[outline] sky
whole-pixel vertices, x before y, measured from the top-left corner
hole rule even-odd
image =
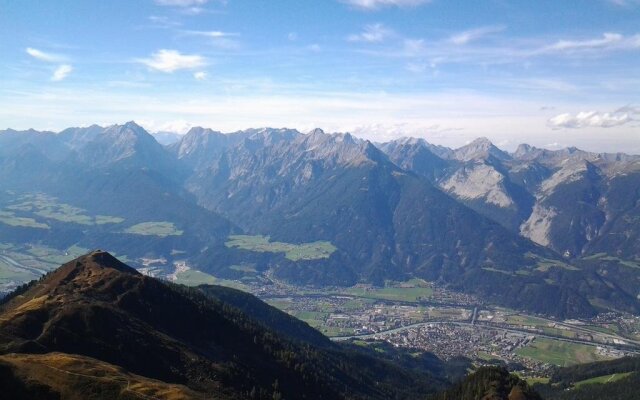
[[[640,0],[505,1],[501,0],[0,0],[0,128],[58,130],[71,126],[106,125],[134,120],[149,130],[184,132],[193,126],[204,126],[225,132],[264,126],[348,132],[378,142],[404,136],[422,137],[431,142],[457,148],[482,135],[508,151],[523,142],[550,149],[574,145],[587,150],[640,153]]]

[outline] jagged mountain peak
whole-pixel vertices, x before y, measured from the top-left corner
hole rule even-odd
[[[470,143],[455,150],[454,151],[454,157],[461,161],[484,160],[490,158],[494,158],[503,161],[510,160],[512,156],[496,147],[487,137],[480,137]]]
[[[129,135],[134,136],[138,138],[143,137],[148,137],[152,138],[152,135],[134,121],[129,121],[123,124],[116,124],[108,127],[102,132],[105,134],[112,134]]]
[[[535,147],[525,143],[520,143],[522,144],[519,144],[516,150],[513,154],[513,157],[517,158],[521,158],[526,156],[537,150],[539,150]]]
[[[379,161],[380,156],[384,157],[378,148],[369,141],[356,138],[349,133],[326,133],[320,129],[315,129],[307,134],[299,137],[290,147],[287,151],[293,155],[302,151],[306,159],[321,160],[325,163],[343,165],[359,165],[363,163]]]
[[[325,133],[323,129],[319,128],[315,128],[313,129],[306,134],[308,135],[324,135]]]
[[[194,127],[190,128],[187,132],[184,137],[196,137],[209,135],[213,134],[215,135],[222,134],[221,132],[212,130],[213,129],[201,127],[197,126],[199,127]]]
[[[404,170],[408,170],[419,174],[434,182],[441,178],[445,171],[448,165],[448,155],[451,150],[440,146],[432,145],[422,138],[406,137],[401,138],[385,143],[379,145],[379,148],[387,155],[390,160]]]
[[[208,166],[218,158],[223,151],[239,143],[257,133],[253,130],[241,131],[226,134],[209,128],[197,127],[193,127],[178,141],[168,146],[169,151],[180,159],[193,167],[199,168]]]
[[[32,135],[54,135],[55,133],[56,132],[48,131],[39,131],[32,128],[31,128],[24,130],[18,130],[10,128],[8,128],[4,130],[0,130],[0,135],[23,135],[27,136]]]
[[[455,154],[453,149],[444,146],[432,144],[423,138],[409,137],[401,137],[401,138],[380,144],[379,147],[386,153],[396,151],[400,148],[426,149],[427,150],[434,155],[444,160],[455,159]],[[406,149],[402,150],[406,152]]]
[[[396,142],[399,144],[406,145],[418,145],[425,146],[428,144],[425,139],[421,138],[411,137],[405,137],[407,136],[399,138]]]
[[[69,157],[74,160],[90,166],[102,168],[108,165],[119,165],[125,168],[143,168],[168,172],[177,169],[167,150],[145,129],[133,121],[123,124],[118,124],[103,128],[83,128],[78,130],[65,132],[63,139],[66,145],[72,152]]]
[[[112,147],[116,147],[129,153],[135,152],[135,148],[141,144],[145,144],[153,146],[160,146],[152,135],[141,126],[133,121],[130,121],[121,125],[118,124],[110,126],[102,130],[95,138],[94,142],[100,142],[102,146]]]
[[[224,136],[221,132],[212,130],[213,129],[198,127],[193,127],[182,137],[180,141],[175,144],[178,150],[178,157],[182,158],[186,155],[191,153],[201,146],[207,146],[211,142],[224,140]]]
[[[247,140],[256,143],[261,143],[264,145],[273,145],[279,143],[289,143],[302,135],[300,132],[294,129],[282,128],[267,128],[253,129],[238,132],[249,136],[244,140]]]
[[[583,159],[565,159],[560,165],[560,169],[556,171],[553,175],[542,183],[540,189],[540,194],[548,195],[554,191],[558,186],[580,180],[587,175],[594,177],[601,171],[595,164]]]
[[[489,148],[495,145],[486,137],[480,137],[475,139],[467,146],[472,146],[484,148],[488,149]]]
[[[622,169],[624,169],[624,165],[640,160],[640,156],[623,153],[598,153],[585,151],[574,146],[553,150],[539,148],[525,144],[521,144],[513,154],[514,158],[521,162],[535,161],[552,168],[562,168],[569,163],[577,161],[588,161],[614,173],[622,168],[620,164],[623,164]]]
[[[358,139],[353,136],[349,133],[343,133],[339,132],[333,133],[327,133],[321,129],[317,128],[300,137],[301,141],[306,144],[311,146],[318,145],[324,143],[332,143],[336,144],[343,143],[346,145],[355,145],[366,142],[364,140]]]

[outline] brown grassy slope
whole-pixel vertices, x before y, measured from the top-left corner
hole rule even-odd
[[[49,353],[40,355],[10,354],[0,356],[0,378],[3,382],[3,394],[12,399],[41,397],[55,399],[84,400],[109,398],[114,399],[148,399],[181,400],[204,398],[203,394],[194,391],[182,385],[170,384],[129,373],[119,367],[87,357],[60,353]]]

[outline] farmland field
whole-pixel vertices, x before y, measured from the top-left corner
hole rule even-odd
[[[281,242],[271,242],[269,236],[255,235],[231,235],[225,245],[228,247],[260,252],[284,253],[286,258],[293,261],[322,259],[330,257],[336,249],[330,242],[324,241],[296,244]]]
[[[609,375],[601,376],[581,381],[575,383],[575,387],[578,388],[585,385],[594,384],[601,384],[613,382],[620,380],[628,376],[634,372],[627,372],[625,373],[616,373]]]
[[[94,216],[87,214],[86,210],[64,203],[59,202],[57,198],[41,193],[31,193],[20,196],[14,201],[9,202],[6,206],[4,210],[0,210],[0,222],[13,226],[19,226],[31,228],[46,229],[50,228],[46,221],[55,221],[89,226],[93,225],[116,224],[123,222],[123,218],[105,215],[98,215]]]
[[[183,231],[176,228],[176,227],[173,223],[166,221],[152,221],[150,222],[145,222],[134,225],[128,228],[124,232],[126,233],[139,235],[152,236],[164,237],[171,236],[179,236],[183,234]]]
[[[49,229],[49,226],[47,224],[39,222],[32,218],[28,217],[20,217],[16,216],[13,212],[7,211],[0,211],[0,222],[11,226],[18,227],[22,227],[42,229]]]
[[[205,284],[225,286],[246,291],[248,290],[245,286],[238,282],[217,278],[209,274],[193,269],[187,269],[189,270],[181,271],[176,273],[174,282],[188,286],[196,286]]]
[[[355,287],[347,289],[343,293],[364,298],[394,301],[414,302],[431,297],[433,294],[433,290],[422,282],[415,280],[405,283],[399,283],[387,282],[386,287],[382,288],[370,287]]]
[[[543,338],[538,338],[531,344],[523,348],[516,350],[516,354],[524,357],[543,362],[560,366],[566,366],[602,360],[607,359],[597,354],[595,346],[586,345]]]

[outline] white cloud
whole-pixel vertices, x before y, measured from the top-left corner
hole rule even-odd
[[[464,45],[470,42],[475,41],[481,38],[494,33],[498,33],[504,31],[505,27],[501,26],[487,26],[460,32],[450,37],[449,41],[454,44],[459,45]]]
[[[186,30],[185,31],[181,31],[181,35],[202,37],[210,40],[210,44],[214,45],[216,47],[226,49],[235,49],[240,46],[239,42],[233,38],[241,35],[237,33],[233,33],[214,30],[210,31]]]
[[[616,110],[615,113],[628,113],[632,115],[636,115],[640,116],[640,107],[635,107],[630,105],[626,105]]]
[[[235,36],[239,36],[238,35],[237,33],[232,33],[213,30],[215,31],[204,31],[192,30],[183,31],[184,35],[200,36],[215,39]]]
[[[209,0],[155,0],[156,4],[164,6],[185,7],[189,7],[200,6],[206,4]]]
[[[167,73],[172,73],[178,70],[185,69],[194,69],[206,65],[206,59],[199,55],[186,55],[174,50],[161,49],[153,54],[151,58],[142,59],[136,60],[139,62],[147,66],[152,69]]]
[[[147,18],[151,22],[153,27],[162,28],[174,28],[181,25],[181,23],[173,20],[168,17],[164,16],[163,16],[152,15]]]
[[[136,121],[149,132],[170,132],[174,133],[183,134],[187,133],[190,129],[194,127],[195,125],[182,119],[160,122],[156,120],[152,119],[144,119]]]
[[[403,55],[409,57],[414,57],[419,56],[424,54],[426,50],[425,43],[424,39],[405,39],[403,42]]]
[[[155,0],[155,3],[161,6],[166,6],[173,7],[178,9],[180,13],[187,15],[197,15],[214,11],[203,6],[211,2],[208,0]],[[215,0],[215,2],[226,6],[227,0]]]
[[[33,48],[29,47],[25,49],[26,53],[35,58],[41,61],[49,62],[54,63],[59,62],[64,60],[64,57],[60,55],[44,52],[40,50]]]
[[[193,75],[196,80],[198,80],[202,81],[207,79],[207,73],[204,71],[197,71],[199,72],[195,72]]]
[[[425,63],[417,63],[409,62],[411,63],[407,63],[406,68],[410,72],[418,74],[423,73],[426,71],[429,66]]]
[[[432,0],[341,0],[341,1],[354,7],[365,10],[375,10],[380,8],[393,6],[398,7],[413,7],[427,3],[428,3]]]
[[[65,79],[73,70],[72,66],[67,64],[63,64],[63,65],[58,66],[55,70],[51,78],[52,81],[61,81]]]
[[[314,52],[320,52],[322,49],[320,45],[318,44],[313,44],[309,46],[308,45],[308,49]]]
[[[566,113],[557,115],[548,121],[549,126],[556,129],[563,128],[570,128],[574,129],[581,128],[608,128],[620,126],[634,121],[633,114],[640,114],[640,110],[626,107],[612,112],[586,111],[579,112],[575,114]]]
[[[640,34],[626,37],[623,34],[606,32],[599,38],[583,40],[561,40],[540,50],[543,52],[572,52],[585,51],[608,50],[617,50],[640,49]]]
[[[493,85],[520,90],[550,92],[563,92],[567,93],[572,92],[577,92],[582,88],[570,82],[551,77],[547,78],[542,77],[538,78],[530,77],[532,78],[503,78],[490,81]]]
[[[349,35],[346,39],[353,42],[362,42],[377,43],[382,42],[388,38],[394,35],[394,32],[390,29],[379,23],[367,25],[361,33]]]
[[[614,5],[621,7],[630,7],[636,5],[640,5],[640,0],[608,0],[608,2]]]
[[[402,122],[400,123],[376,123],[357,126],[351,129],[350,132],[359,137],[368,138],[380,142],[388,141],[404,137],[411,137],[424,138],[429,141],[435,139],[442,139],[448,137],[459,137],[464,128],[444,126],[440,124],[429,124],[424,122],[412,123]]]

